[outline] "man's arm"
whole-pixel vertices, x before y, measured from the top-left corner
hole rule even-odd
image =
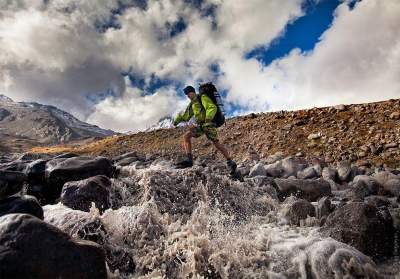
[[[216,115],[218,109],[216,104],[214,104],[212,100],[206,95],[202,95],[201,100],[203,106],[205,110],[205,122],[207,123],[211,123],[215,116],[215,113]]]
[[[184,112],[185,113],[179,113],[176,117],[174,121],[174,125],[177,126],[179,123],[189,121],[193,116],[193,112],[191,107],[192,103],[190,103]]]

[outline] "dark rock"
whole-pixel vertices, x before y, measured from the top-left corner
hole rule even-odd
[[[71,208],[88,212],[91,206],[91,203],[94,202],[97,208],[102,212],[110,207],[110,191],[111,181],[105,176],[100,175],[83,180],[78,181],[74,181],[65,183],[62,189],[61,199],[60,199],[63,204]]]
[[[24,171],[26,167],[29,162],[30,161],[16,160],[11,162],[3,164],[0,166],[0,170],[9,171],[13,171],[22,172]]]
[[[65,158],[63,159],[70,158],[78,157],[80,156],[74,153],[62,153],[64,154],[60,154],[54,157],[53,159],[61,159]]]
[[[14,197],[9,197],[5,199],[0,200],[0,217],[7,214],[20,213],[29,214],[35,216],[40,219],[43,219],[43,210],[38,202],[35,197],[29,196],[24,196],[20,197],[12,196]]]
[[[371,256],[376,259],[378,259],[383,256],[391,256],[393,248],[394,234],[393,220],[384,215],[374,206],[360,202],[352,202],[340,207],[329,215],[321,231],[324,236],[331,237],[339,241],[350,245],[367,255]]]
[[[259,163],[252,167],[249,174],[249,177],[260,176],[266,176],[267,173],[265,168],[263,164],[261,163]]]
[[[296,176],[298,172],[303,170],[306,166],[303,161],[298,158],[290,157],[288,157],[282,160],[282,166],[284,173],[283,177],[287,178],[288,177],[292,176]]]
[[[381,171],[374,175],[374,177],[378,183],[382,186],[385,193],[393,196],[398,197],[400,196],[400,177],[388,171]]]
[[[134,162],[136,162],[139,160],[135,157],[131,157],[127,158],[124,158],[116,162],[115,164],[121,166],[127,166]]]
[[[317,218],[321,219],[322,218],[329,215],[333,210],[334,209],[329,198],[330,197],[322,197],[318,202],[317,209],[316,207],[316,212]]]
[[[17,193],[22,190],[22,188],[27,179],[26,175],[24,173],[11,171],[1,171],[0,169],[0,199],[2,199]]]
[[[318,173],[317,172],[313,166],[312,166],[298,172],[297,174],[297,178],[302,179],[310,179],[318,177]]]
[[[282,177],[284,174],[284,170],[282,165],[282,161],[276,161],[276,162],[266,165],[265,168],[266,174],[272,177]]]
[[[44,195],[49,202],[54,202],[60,195],[62,187],[67,181],[76,181],[81,180],[98,175],[103,175],[110,177],[113,173],[114,168],[111,163],[107,158],[101,157],[92,158],[90,157],[74,157],[72,158],[65,158],[50,160],[46,165],[45,175],[46,179],[46,187]]]
[[[18,159],[18,160],[25,161],[29,161],[43,159],[49,159],[51,155],[39,153],[23,153]]]
[[[48,160],[40,159],[38,159],[28,164],[25,169],[24,172],[27,176],[28,180],[28,184],[44,184],[45,182],[45,167]]]
[[[378,208],[383,207],[388,207],[390,206],[390,202],[386,197],[380,196],[369,196],[365,198],[365,203],[372,205]]]
[[[1,121],[11,114],[9,111],[3,108],[0,108],[0,121]]]
[[[377,182],[372,178],[368,176],[362,175],[358,175],[354,180],[351,184],[352,184],[352,186],[347,196],[350,200],[362,200],[368,196],[377,194],[379,189],[379,186]]]
[[[325,167],[322,171],[322,177],[326,180],[330,179],[331,180],[337,183],[338,181],[339,183],[339,178],[337,170],[334,168],[329,167]]]
[[[89,241],[81,241],[73,240],[70,236],[51,225],[46,223],[35,217],[25,214],[11,214],[0,217],[0,262],[0,278],[34,278],[53,278],[85,278],[89,279],[96,278],[107,278],[107,272],[105,262],[105,256],[102,249],[99,245]]]
[[[309,202],[305,200],[301,199],[299,199],[287,205],[284,211],[283,215],[288,221],[291,225],[300,225],[300,220],[304,220],[305,219],[309,216],[311,217],[315,217],[315,209],[313,205]]]
[[[324,196],[329,196],[331,193],[331,187],[329,183],[322,179],[311,180],[291,179],[282,179],[276,178],[274,181],[277,186],[278,193],[281,200],[290,195],[293,194],[299,198],[305,199],[312,202],[315,201]]]
[[[351,167],[350,163],[347,161],[343,161],[339,162],[337,170],[338,174],[338,176],[339,180],[343,182],[348,181],[350,181]]]

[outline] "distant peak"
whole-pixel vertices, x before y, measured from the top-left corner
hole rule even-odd
[[[14,101],[10,98],[2,94],[0,94],[0,101],[7,102],[12,102]]]

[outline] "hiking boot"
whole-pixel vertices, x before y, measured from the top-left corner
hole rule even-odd
[[[184,160],[179,162],[175,165],[177,169],[180,169],[189,168],[193,166],[193,161],[191,160],[185,159],[187,160]]]
[[[227,165],[231,175],[234,175],[236,171],[237,167],[237,164],[232,160],[228,160],[227,163]]]

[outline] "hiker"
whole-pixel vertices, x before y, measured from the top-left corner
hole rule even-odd
[[[230,156],[226,148],[219,142],[217,134],[217,125],[221,125],[225,120],[222,113],[222,122],[216,124],[216,118],[221,115],[219,112],[219,107],[216,101],[214,103],[213,101],[208,93],[206,87],[201,85],[199,90],[201,95],[197,95],[194,87],[190,86],[186,86],[183,90],[185,94],[191,101],[184,113],[178,114],[174,121],[175,126],[182,122],[188,122],[194,115],[197,125],[191,127],[189,131],[184,134],[182,145],[188,158],[176,164],[176,168],[187,168],[193,166],[193,162],[191,138],[193,137],[197,138],[205,134],[208,140],[212,141],[214,145],[223,155],[226,158],[228,167],[231,175],[235,174],[237,166]],[[206,86],[211,85],[216,92],[215,87],[209,82]],[[214,92],[210,93],[214,95]]]

